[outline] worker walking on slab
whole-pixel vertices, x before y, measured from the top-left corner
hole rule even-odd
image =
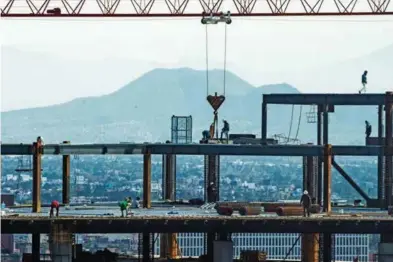
[[[223,120],[223,123],[224,125],[221,132],[221,139],[220,137],[221,141],[223,138],[224,133],[226,137],[226,140],[228,140],[228,134],[230,130],[229,123],[225,120]]]
[[[130,203],[131,202],[129,198],[126,198],[126,199],[120,202],[119,201],[119,206],[122,214],[121,217],[124,217],[124,210],[126,213],[126,217],[128,214],[128,207]]]
[[[366,138],[369,138],[372,132],[372,127],[367,120],[366,122],[365,120],[365,124],[366,132],[365,130]]]
[[[50,217],[53,217],[54,213],[54,209],[56,209],[56,217],[60,216],[59,215],[59,206],[60,206],[58,201],[57,200],[53,200],[51,203],[50,208]]]
[[[310,195],[309,195],[307,190],[305,190],[302,195],[301,200],[300,202],[303,207],[303,211],[304,217],[310,217],[310,213],[311,199]]]
[[[361,77],[362,86],[364,86],[359,90],[359,94],[361,94],[364,90],[364,94],[366,92],[367,78],[368,71],[366,69],[362,75],[362,79]]]

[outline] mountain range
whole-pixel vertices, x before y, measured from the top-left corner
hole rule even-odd
[[[202,130],[207,129],[213,119],[213,111],[206,100],[206,94],[225,94],[226,100],[219,111],[219,119],[227,119],[231,125],[231,133],[254,133],[260,136],[261,122],[261,104],[262,94],[277,93],[299,93],[299,90],[287,83],[267,85],[256,87],[248,83],[232,72],[226,71],[225,90],[222,70],[210,70],[208,88],[206,81],[206,71],[187,68],[166,69],[158,68],[148,72],[124,85],[116,91],[106,95],[79,98],[57,105],[2,112],[2,143],[17,142],[31,142],[39,135],[43,136],[47,143],[55,143],[67,140],[77,143],[132,141],[136,142],[155,141],[164,141],[170,138],[170,120],[172,115],[186,116],[193,115],[193,140],[199,140]],[[333,144],[364,144],[364,120],[368,120],[374,127],[377,119],[377,109],[373,107],[337,107],[336,112],[330,115],[330,138]],[[268,135],[283,134],[292,137],[297,137],[303,142],[316,142],[316,124],[307,123],[307,114],[314,109],[308,106],[294,106],[293,120],[291,125],[292,106],[270,105],[268,109]],[[42,77],[42,81],[48,81],[43,71],[41,76],[33,75],[18,77],[16,69],[27,71],[22,67],[30,67],[35,70],[33,61],[22,63],[21,55],[14,51],[3,63],[3,73],[5,85],[21,85],[23,78],[34,77]],[[69,79],[53,77],[49,79],[54,85],[63,87]],[[380,62],[381,52],[371,58]],[[53,71],[64,72],[70,68],[57,68]],[[44,58],[45,63],[53,67],[49,58]],[[83,70],[77,66],[71,70]],[[36,61],[41,61],[40,57],[35,57]],[[59,89],[66,94],[66,89]],[[4,69],[4,65],[10,65]]]

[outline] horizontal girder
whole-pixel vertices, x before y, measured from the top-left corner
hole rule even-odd
[[[393,97],[385,94],[264,94],[263,97],[263,102],[270,104],[286,104],[291,105],[295,104],[306,105],[332,105],[353,106],[357,105],[362,106],[380,105],[384,105],[389,98],[393,103]]]
[[[161,155],[165,154],[188,155],[238,155],[261,156],[324,156],[324,146],[308,145],[271,145],[267,146],[259,145],[235,145],[217,144],[213,145],[207,144],[151,144],[147,143],[143,144],[121,143],[119,144],[48,144],[42,147],[41,153],[45,155],[96,155],[109,154],[118,155],[141,154],[154,154]],[[339,156],[365,156],[388,155],[393,155],[393,147],[373,146],[332,146],[332,154]],[[29,144],[1,144],[1,155],[29,155],[33,154],[33,146]]]
[[[207,232],[242,232],[265,233],[343,233],[366,234],[375,234],[389,232],[393,232],[393,219],[385,217],[315,217],[310,218],[298,217],[222,217],[200,216],[171,216],[163,217],[151,216],[129,217],[125,218],[115,217],[72,217],[51,219],[47,217],[38,217],[27,216],[23,217],[2,217],[1,232],[7,234],[30,233],[50,233],[51,225],[56,224],[62,224],[66,226],[71,233],[141,233],[145,232],[154,233]]]

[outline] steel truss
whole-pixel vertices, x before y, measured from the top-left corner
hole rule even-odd
[[[48,18],[59,17],[176,17],[201,17],[204,13],[217,15],[221,11],[230,11],[231,16],[332,16],[355,15],[393,15],[393,5],[390,0],[298,0],[300,1],[289,0],[224,0],[189,0],[93,0],[3,0],[1,12],[1,17],[44,17]],[[225,6],[226,10],[222,10],[222,6]]]

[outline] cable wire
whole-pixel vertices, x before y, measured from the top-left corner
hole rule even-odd
[[[209,94],[209,68],[208,51],[208,29],[207,25],[208,27],[207,23],[205,27],[206,29],[206,34],[205,32],[206,36],[206,48],[205,46],[206,52],[206,81],[207,97]]]
[[[225,22],[225,27],[224,44],[224,70],[223,74],[224,74],[223,84],[224,94],[223,93],[224,97],[226,93],[226,69],[227,53],[227,25]]]
[[[287,145],[289,142],[292,129],[293,121],[294,109],[294,105],[292,105],[292,109],[291,114],[290,124],[286,143]]]
[[[302,105],[300,105],[299,114],[297,129],[295,139],[296,141],[298,138],[298,136],[300,128],[302,117]]]

